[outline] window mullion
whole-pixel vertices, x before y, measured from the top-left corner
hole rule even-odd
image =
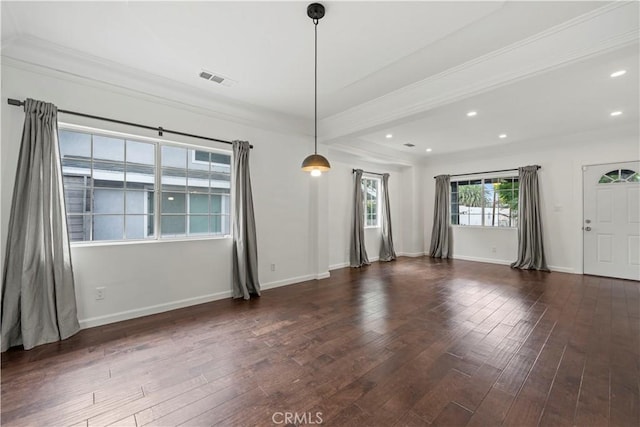
[[[123,218],[122,241],[127,239],[126,229],[127,231],[127,215],[126,208],[127,190],[129,186],[127,184],[128,175],[127,170],[127,145],[128,145],[126,140],[124,140],[124,154],[123,177]]]
[[[161,153],[160,144],[157,142],[154,143],[155,149],[155,181],[154,196],[155,198],[154,203],[155,207],[154,220],[154,228],[155,240],[159,240],[161,235],[161,193]]]
[[[213,199],[213,195],[211,183],[211,179],[213,170],[213,161],[211,153],[209,153],[209,157],[208,174],[207,178],[208,182],[207,195],[207,210],[208,214],[207,219],[207,229],[209,235],[213,234],[212,229],[212,212],[211,207]],[[221,214],[219,218],[220,222],[220,232],[223,233],[223,227],[222,216]],[[222,197],[220,197],[220,210],[222,214],[222,198]],[[195,150],[194,155],[195,157]]]
[[[483,177],[481,180],[481,217],[482,223],[481,221],[481,226],[485,227],[485,206],[486,202],[485,191],[485,180]]]
[[[90,199],[89,224],[90,224],[89,231],[89,240],[93,242],[93,233],[94,225],[93,227],[95,217],[94,214],[94,185],[95,181],[94,154],[94,135],[92,134],[90,135],[91,143],[90,151],[91,173],[91,177],[90,196],[89,194]]]

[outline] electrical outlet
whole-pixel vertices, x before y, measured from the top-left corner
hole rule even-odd
[[[95,300],[103,300],[105,299],[106,289],[105,287],[98,287],[96,288],[95,289]]]
[[[272,272],[275,271],[276,271],[276,264],[273,264],[273,262],[270,266],[270,268]]]
[[[497,252],[497,248],[496,247],[492,247],[491,250],[492,253],[496,253]]]

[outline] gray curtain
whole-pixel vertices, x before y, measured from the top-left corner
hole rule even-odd
[[[234,177],[234,207],[233,260],[233,298],[239,298],[250,299],[251,295],[260,296],[260,286],[258,278],[257,241],[252,195],[249,164],[250,144],[245,141],[233,141],[234,167],[233,171]]]
[[[355,171],[354,190],[354,204],[352,226],[351,235],[352,233],[350,253],[350,267],[359,267],[370,264],[366,251],[364,237],[364,205],[362,187],[362,180],[363,170],[358,169]]]
[[[381,243],[379,257],[380,261],[391,261],[396,259],[396,254],[394,249],[392,233],[392,229],[390,212],[389,189],[388,191],[389,173],[384,173],[382,179],[382,192],[383,196],[381,217],[382,224]]]
[[[435,178],[435,189],[434,212],[433,224],[429,256],[437,258],[449,258],[452,252],[451,248],[450,213],[450,175],[440,175]]]
[[[2,286],[2,302],[1,351],[22,344],[26,349],[67,338],[79,331],[73,275],[65,211],[57,126],[57,109],[53,104],[27,99],[25,103],[25,118],[11,209]]]
[[[527,166],[519,168],[519,181],[518,232],[518,259],[510,266],[514,268],[549,271],[546,263],[543,242],[538,176],[537,172],[539,168],[538,166]]]

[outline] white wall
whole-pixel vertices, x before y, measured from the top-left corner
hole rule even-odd
[[[403,241],[402,220],[404,215],[402,191],[404,183],[404,174],[397,166],[374,164],[348,158],[341,158],[339,152],[331,151],[331,158],[332,169],[329,174],[329,208],[328,212],[329,248],[329,269],[341,268],[350,264],[350,245],[353,208],[353,169],[358,168],[375,173],[389,173],[389,193],[394,247],[398,255],[403,252]],[[371,261],[378,260],[381,237],[381,228],[365,228],[365,244],[368,256]]]
[[[114,118],[230,140],[241,139],[250,141],[255,147],[251,155],[252,182],[258,235],[259,276],[264,288],[311,279],[328,272],[327,242],[317,238],[327,216],[318,205],[327,198],[326,177],[316,180],[301,172],[299,166],[312,147],[311,138],[284,130],[280,132],[264,130],[203,114],[198,110],[160,99],[34,67],[10,65],[5,61],[2,67],[2,98],[1,193],[1,245],[5,248],[13,184],[24,115],[21,109],[6,105],[6,98],[24,99],[28,97],[52,102],[62,108]],[[80,319],[83,326],[100,324],[229,296],[231,272],[231,239],[209,239],[196,241],[182,241],[75,246],[72,250]],[[153,132],[60,114],[59,121],[152,137],[158,136]],[[99,301],[93,298],[97,286],[106,287],[106,299]],[[168,135],[172,140],[214,147],[205,141],[174,138]],[[275,271],[271,271],[271,263],[276,265]],[[216,147],[229,149],[228,144]]]
[[[52,102],[64,108],[221,138],[250,140],[254,147],[251,158],[252,177],[258,236],[259,277],[265,288],[327,276],[329,267],[348,265],[353,168],[390,173],[390,194],[395,248],[399,255],[421,255],[428,249],[432,224],[434,175],[509,168],[530,164],[540,164],[545,242],[549,264],[559,271],[582,272],[582,192],[581,165],[640,159],[637,126],[498,147],[475,152],[431,158],[426,166],[405,166],[366,162],[329,150],[333,170],[317,179],[301,172],[298,166],[312,148],[312,139],[283,126],[280,132],[249,126],[197,108],[55,72],[5,61],[2,66],[2,141],[0,153],[1,243],[4,251],[23,117],[22,109],[6,105],[6,98],[35,98]],[[101,324],[230,296],[231,239],[208,239],[76,246],[72,249],[80,318],[84,327]],[[454,233],[454,257],[507,264],[515,259],[517,236],[515,230],[471,228],[455,228]],[[61,114],[60,121],[153,137],[155,133]],[[367,229],[365,238],[370,259],[378,258],[380,229]],[[96,287],[106,287],[106,299],[97,302],[93,296]],[[173,139],[208,146],[202,140]]]
[[[424,201],[425,183],[430,182],[426,177],[426,172],[424,168],[416,167],[410,167],[402,171],[402,179],[403,185],[401,190],[402,210],[402,223],[403,227],[400,231],[403,238],[403,253],[408,256],[422,256],[428,248],[428,241],[425,241],[423,237],[425,232],[425,208]],[[429,208],[432,210],[431,204]],[[431,229],[429,221],[429,229]]]
[[[539,172],[545,249],[549,267],[558,271],[582,273],[582,165],[640,160],[640,149],[637,123],[624,127],[590,132],[559,138],[549,138],[543,141],[531,141],[514,145],[505,145],[481,151],[433,158],[426,167],[424,201],[426,213],[425,241],[427,245],[430,240],[433,217],[434,182],[433,176],[441,174],[452,174],[505,169],[534,164],[543,166]],[[508,264],[517,258],[517,231],[513,229],[491,229],[475,227],[457,227],[453,226],[453,253],[455,258]]]

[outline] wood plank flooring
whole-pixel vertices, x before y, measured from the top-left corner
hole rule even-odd
[[[210,426],[290,425],[363,426],[640,426],[640,283],[598,277],[513,270],[505,266],[450,260],[442,261],[425,258],[403,258],[391,263],[376,263],[367,268],[334,270],[330,278],[265,291],[260,299],[248,301],[225,300],[86,330],[63,342],[42,346],[30,351],[14,349],[2,354],[1,422],[3,426]]]

